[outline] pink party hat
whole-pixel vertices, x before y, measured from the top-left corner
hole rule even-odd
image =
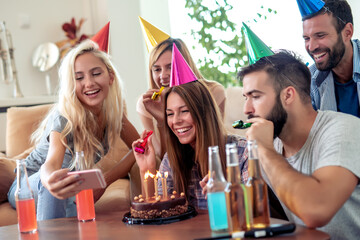
[[[99,49],[104,52],[109,53],[109,28],[110,22],[108,22],[104,27],[91,38],[91,40],[95,42],[99,45]]]
[[[179,85],[191,82],[198,80],[197,79],[195,75],[189,66],[176,46],[173,42],[172,57],[171,68],[171,72],[170,87]]]

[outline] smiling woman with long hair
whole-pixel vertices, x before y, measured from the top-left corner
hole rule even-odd
[[[167,181],[169,194],[174,190],[184,192],[190,205],[202,209],[207,209],[207,201],[202,193],[202,189],[199,182],[208,174],[208,147],[217,145],[219,148],[223,170],[225,171],[225,144],[228,142],[237,142],[239,149],[239,154],[242,172],[242,176],[247,176],[247,165],[245,150],[246,140],[236,136],[227,135],[223,125],[218,107],[213,98],[208,88],[201,79],[193,82],[169,88],[164,95],[165,105],[164,119],[166,119],[166,123],[163,128],[167,151],[162,161],[159,169],[162,174],[167,171],[169,174]],[[140,169],[141,178],[147,170],[155,173],[155,155],[151,136],[145,150],[145,154],[140,154],[134,151],[135,157]],[[133,149],[141,143],[143,139],[139,139],[133,143]],[[162,193],[161,185],[159,185],[159,192]],[[142,134],[145,136],[147,131]]]
[[[101,161],[110,148],[114,146],[116,138],[120,136],[130,149],[132,142],[139,137],[136,130],[126,117],[124,109],[124,102],[122,92],[122,82],[114,66],[110,60],[110,56],[99,50],[97,44],[89,40],[85,40],[67,53],[62,62],[59,70],[60,84],[59,99],[34,135],[36,147],[26,159],[27,169],[30,184],[35,196],[37,204],[37,219],[41,220],[72,216],[76,215],[75,195],[80,191],[76,189],[82,182],[79,176],[66,174],[74,168],[74,156],[76,151],[84,151],[86,163],[86,168],[91,168]],[[126,176],[135,161],[133,154],[128,154],[113,168],[104,174],[108,185],[117,179]],[[15,209],[14,192],[16,188],[16,179],[8,194],[9,201]]]

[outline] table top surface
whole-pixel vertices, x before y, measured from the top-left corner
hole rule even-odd
[[[164,239],[177,239],[182,240],[187,239],[204,238],[221,235],[222,234],[212,232],[210,228],[208,215],[206,211],[200,211],[196,217],[168,224],[158,225],[129,225],[122,222],[123,217],[126,212],[115,212],[104,214],[96,214],[96,221],[88,222],[78,222],[76,218],[65,218],[41,221],[38,222],[38,231],[34,234],[20,234],[18,231],[18,225],[13,225],[0,227],[0,239],[22,239],[26,240],[49,239],[53,240],[62,239],[140,239],[142,240],[149,239],[159,240]],[[329,239],[329,235],[321,231],[310,229],[297,225],[296,229],[294,233],[281,235],[270,238],[273,239],[324,239]],[[271,223],[280,223],[285,221],[275,219],[271,219]]]

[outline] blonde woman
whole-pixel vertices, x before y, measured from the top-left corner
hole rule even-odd
[[[175,43],[180,52],[198,79],[204,79],[204,78],[196,66],[184,42],[180,39],[169,38],[160,43],[150,52],[149,63],[149,74],[150,80],[149,85],[150,89],[137,101],[137,111],[145,129],[151,130],[155,132],[155,136],[153,138],[153,142],[157,156],[161,159],[166,150],[162,131],[162,127],[164,124],[163,112],[164,104],[163,98],[159,97],[157,101],[152,100],[151,97],[155,91],[157,93],[162,86],[168,87],[170,82],[171,67],[172,51],[173,43]],[[204,80],[204,81],[214,98],[220,110],[221,115],[223,118],[226,97],[224,87],[220,84],[214,81]]]
[[[81,182],[77,176],[67,176],[68,171],[74,167],[73,159],[75,151],[84,150],[87,168],[92,168],[107,152],[114,143],[117,136],[121,137],[130,149],[132,142],[140,136],[125,116],[124,110],[121,79],[107,54],[99,50],[97,44],[87,39],[71,50],[64,58],[59,69],[60,87],[58,103],[52,109],[39,128],[34,134],[36,148],[26,159],[28,175],[37,203],[37,219],[40,220],[72,216],[76,216],[76,206],[73,201],[75,196],[78,192],[74,190]],[[126,176],[135,159],[131,152],[115,167],[110,172],[104,173],[108,185],[118,178]],[[16,180],[10,189],[8,196],[10,204],[15,208],[14,192],[16,187]]]

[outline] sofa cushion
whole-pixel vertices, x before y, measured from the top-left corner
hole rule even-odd
[[[15,172],[14,174],[14,169],[16,168],[16,164],[15,160],[2,157],[0,157],[0,203],[6,202],[7,200],[7,194],[11,185],[13,182],[16,176]]]
[[[11,205],[7,202],[0,204],[0,226],[4,226],[8,225],[17,224],[17,215],[16,211],[11,207]]]
[[[101,198],[95,203],[95,207],[96,213],[104,213],[109,212],[129,210],[130,206],[130,181],[127,179],[119,179],[114,182],[108,186]]]
[[[29,107],[12,107],[7,110],[7,116],[6,139],[6,153],[7,157],[13,157],[20,154],[25,150],[30,148],[32,145],[30,141],[30,136],[37,128],[53,104],[42,105]]]

